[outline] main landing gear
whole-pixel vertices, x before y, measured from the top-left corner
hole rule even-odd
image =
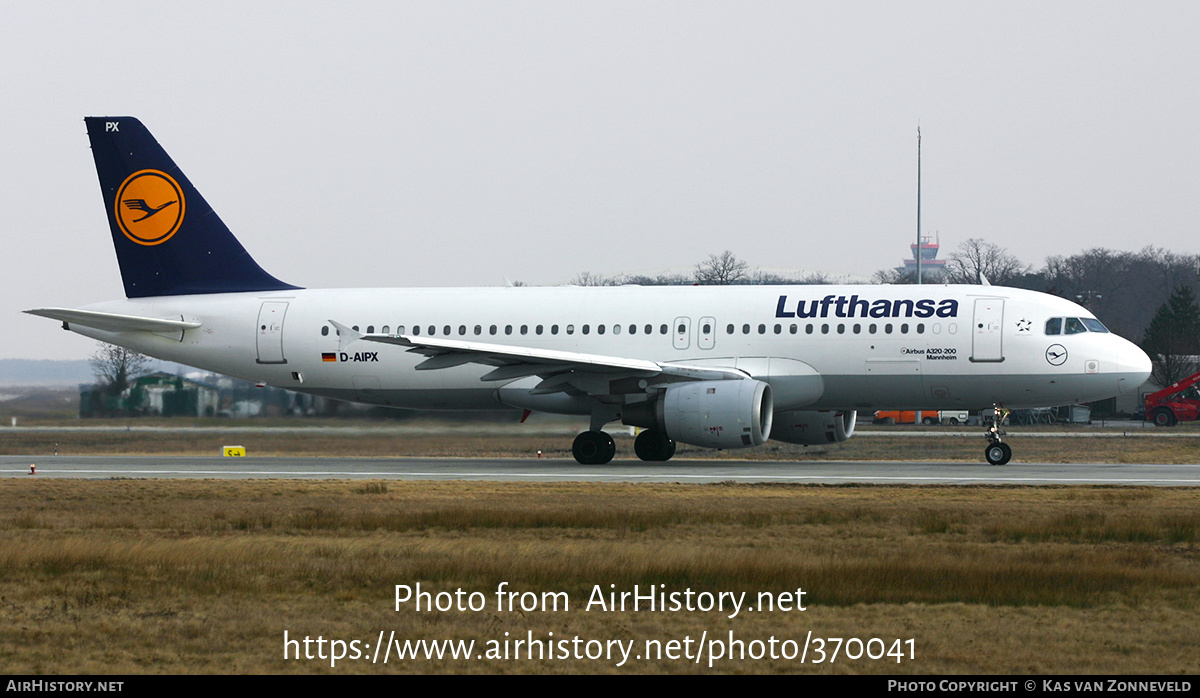
[[[590,465],[598,465],[605,464],[611,461],[615,454],[615,444],[611,436],[602,431],[594,430],[580,433],[573,442],[573,455],[579,464]]]
[[[671,439],[663,432],[652,429],[646,429],[639,434],[635,440],[634,449],[637,456],[644,461],[667,461],[674,455],[676,448],[675,441]]]
[[[573,455],[579,463],[587,465],[601,465],[610,462],[615,455],[615,444],[611,436],[598,429],[579,433],[573,444]],[[642,461],[667,461],[674,455],[676,448],[675,441],[659,430],[648,429],[641,432],[635,440],[634,451]]]
[[[1009,444],[1002,442],[1002,438],[1007,433],[1000,429],[1003,417],[1002,408],[998,405],[994,405],[992,422],[985,435],[989,443],[985,450],[985,458],[990,465],[1003,465],[1008,463],[1012,456],[1012,450]]]

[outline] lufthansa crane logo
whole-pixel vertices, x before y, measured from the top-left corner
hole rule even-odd
[[[141,170],[129,176],[119,188],[114,203],[114,212],[117,223],[126,237],[135,243],[148,246],[158,245],[170,239],[178,230],[184,218],[185,202],[181,188],[172,177],[158,170]]]

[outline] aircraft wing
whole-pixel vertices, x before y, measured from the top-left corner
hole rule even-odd
[[[110,332],[143,331],[162,333],[180,333],[184,330],[200,328],[202,323],[181,320],[153,318],[64,308],[40,308],[23,311],[26,313],[62,321],[66,325],[77,325]]]
[[[403,346],[428,358],[416,366],[416,370],[436,370],[472,363],[496,367],[481,377],[482,381],[505,381],[534,376],[545,379],[533,392],[540,393],[567,391],[574,387],[588,393],[593,391],[583,386],[594,384],[589,378],[599,378],[611,381],[623,378],[643,378],[652,383],[700,380],[741,380],[749,377],[747,373],[731,368],[700,366],[638,359],[440,338],[403,335],[363,334],[330,319],[331,324],[339,331],[341,348],[360,340]]]

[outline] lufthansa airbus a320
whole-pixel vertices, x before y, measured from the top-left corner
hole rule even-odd
[[[755,447],[770,439],[802,444],[840,443],[854,434],[857,411],[881,409],[971,409],[985,406],[1036,407],[1087,402],[1137,390],[1150,373],[1150,360],[1137,346],[1109,332],[1088,310],[1063,298],[1025,290],[989,286],[939,285],[414,288],[321,290],[301,288],[274,278],[256,263],[145,127],[133,117],[90,117],[85,120],[127,298],[76,308],[40,308],[27,312],[61,321],[66,329],[155,357],[305,393],[384,406],[432,410],[509,409],[588,416],[591,428],[576,437],[572,453],[580,463],[603,464],[615,457],[615,443],[602,429],[612,421],[644,428],[633,447],[642,460],[668,460],[678,442],[720,449]],[[993,430],[984,454],[989,463],[1007,463],[1012,449]]]

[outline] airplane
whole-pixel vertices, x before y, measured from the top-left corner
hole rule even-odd
[[[306,289],[278,280],[257,264],[141,122],[128,116],[85,118],[126,298],[78,308],[39,308],[24,312],[59,320],[65,329],[158,358],[312,395],[391,407],[427,410],[517,410],[589,417],[589,428],[574,439],[572,454],[582,464],[608,464],[617,450],[605,427],[612,422],[641,427],[633,448],[642,461],[668,461],[678,442],[717,449],[757,447],[769,439],[808,445],[843,442],[854,434],[858,410],[1020,408],[1089,402],[1140,389],[1150,372],[1150,360],[1138,346],[1109,332],[1084,306],[1034,291],[985,285],[903,285]],[[1013,453],[994,424],[987,432],[986,461],[1007,464]]]

